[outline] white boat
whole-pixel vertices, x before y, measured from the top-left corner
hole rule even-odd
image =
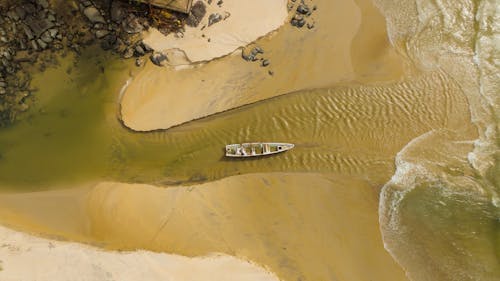
[[[295,144],[285,143],[257,142],[259,143],[252,143],[232,144],[226,145],[226,157],[249,157],[262,156],[274,154],[283,152],[292,149]]]

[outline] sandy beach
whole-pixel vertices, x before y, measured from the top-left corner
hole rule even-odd
[[[250,263],[225,255],[216,255],[194,258],[152,252],[143,250],[128,252],[107,251],[78,243],[57,241],[37,237],[0,227],[0,279],[4,281],[32,280],[47,281],[61,280],[90,281],[117,280],[124,281],[147,280],[196,281],[223,280],[274,281],[278,280],[274,275]]]
[[[374,189],[361,180],[331,175],[270,173],[235,176],[204,184],[184,187],[160,188],[148,185],[105,182],[92,186],[66,190],[22,194],[0,195],[0,215],[3,223],[27,232],[95,244],[108,249],[132,250],[143,249],[179,254],[191,257],[223,253],[256,263],[275,273],[281,280],[320,280],[334,276],[338,280],[405,280],[404,273],[384,250],[378,228],[377,203],[377,195]],[[61,204],[66,204],[65,212],[59,212]]]
[[[167,54],[169,64],[174,65],[204,62],[230,54],[238,48],[245,46],[283,25],[288,18],[287,7],[287,0],[241,0],[237,1],[225,1],[219,7],[214,1],[210,4],[205,0],[206,15],[200,22],[197,27],[186,26],[183,33],[164,35],[152,27],[144,36],[144,42],[156,51],[163,52]],[[209,15],[221,15],[220,21],[213,23],[209,22]]]
[[[172,67],[159,68],[151,63],[147,64],[134,78],[124,93],[121,103],[121,117],[125,125],[134,130],[143,131],[167,128],[240,106],[302,89],[329,87],[335,83],[343,83],[357,81],[393,81],[401,78],[402,62],[389,43],[385,27],[385,21],[371,1],[366,0],[352,1],[318,1],[311,2],[310,6],[317,5],[317,10],[313,12],[308,20],[314,23],[314,27],[298,29],[287,22],[275,32],[268,36],[259,39],[255,43],[263,49],[262,59],[266,59],[271,63],[266,67],[261,67],[261,61],[249,62],[242,59],[240,49],[231,55],[191,68],[179,70]],[[210,57],[211,47],[197,50],[203,57]],[[287,9],[282,1],[275,1],[280,3],[279,10]],[[272,15],[282,20],[282,11]],[[235,46],[229,45],[228,50],[233,50]],[[270,25],[268,32],[276,27]],[[244,39],[240,46],[247,44]]]

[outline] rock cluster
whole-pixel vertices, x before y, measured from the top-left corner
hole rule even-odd
[[[305,0],[301,0],[298,4],[295,0],[291,0],[291,2],[289,2],[288,7],[289,11],[293,10],[295,7],[295,13],[291,19],[290,21],[291,25],[297,27],[297,28],[301,28],[306,25],[308,29],[310,29],[314,28],[314,22],[311,18],[312,13],[317,9],[316,5],[315,4],[312,8],[307,4],[306,4]]]
[[[59,5],[53,6],[51,1],[45,0],[4,0],[0,8],[0,127],[8,124],[15,120],[17,115],[29,107],[30,99],[35,89],[30,89],[31,72],[35,70],[43,71],[47,66],[57,64],[56,55],[63,55],[70,51],[78,55],[83,47],[98,43],[103,49],[112,51],[118,54],[123,58],[135,58],[137,66],[142,66],[145,61],[143,57],[152,53],[151,49],[142,42],[141,32],[153,25],[163,33],[180,30],[186,16],[128,1],[110,0],[75,0],[59,1]],[[201,19],[204,15],[204,10],[200,8],[193,11],[193,17]],[[150,55],[150,59],[155,63],[162,65],[162,59],[154,55]]]
[[[259,61],[262,67],[266,67],[270,65],[270,60],[263,57],[264,53],[264,51],[260,46],[250,45],[242,49],[242,58],[247,61],[250,62],[254,62]],[[269,74],[272,75],[275,73],[269,70]]]

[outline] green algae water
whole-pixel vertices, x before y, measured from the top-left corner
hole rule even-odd
[[[232,175],[255,172],[331,172],[364,177],[379,186],[391,175],[394,168],[392,156],[413,138],[435,128],[449,128],[459,130],[470,136],[474,128],[461,125],[467,122],[466,103],[458,88],[441,73],[437,72],[417,77],[412,81],[380,86],[356,86],[298,92],[240,108],[170,129],[145,133],[131,131],[122,126],[117,117],[120,90],[136,67],[95,49],[88,49],[79,59],[67,58],[57,67],[39,75],[34,82],[41,90],[35,95],[40,98],[28,114],[16,124],[0,132],[0,184],[8,189],[41,190],[60,183],[66,186],[85,181],[109,180],[167,185],[215,180]],[[293,151],[275,156],[252,160],[232,160],[224,158],[224,145],[249,141],[285,141],[295,143],[297,147]],[[425,115],[425,109],[415,106],[421,100],[428,100],[435,108]],[[385,102],[395,100],[396,104]]]

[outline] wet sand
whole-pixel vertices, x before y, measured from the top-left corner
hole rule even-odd
[[[134,130],[143,131],[172,127],[196,119],[268,98],[299,90],[331,86],[336,83],[359,82],[374,82],[381,83],[401,79],[403,63],[389,43],[387,37],[384,20],[370,0],[348,1],[329,1],[324,0],[313,2],[319,8],[310,15],[316,26],[309,31],[306,27],[299,29],[287,23],[270,35],[260,39],[256,43],[264,49],[263,57],[270,60],[270,65],[262,68],[258,62],[251,63],[242,59],[240,51],[220,59],[188,69],[178,70],[174,68],[159,68],[149,63],[133,80],[124,93],[121,103],[121,117],[125,125]]]
[[[230,177],[214,182],[186,187],[159,188],[148,185],[111,183],[107,182],[91,187],[84,187],[70,190],[4,195],[0,196],[0,215],[2,222],[28,232],[46,235],[56,235],[61,238],[96,244],[106,248],[127,250],[144,249],[191,256],[203,256],[217,251],[254,262],[277,274],[281,280],[321,280],[325,279],[348,280],[405,280],[404,273],[383,248],[378,227],[378,216],[376,210],[378,202],[377,190],[363,181],[354,178],[320,174],[301,174],[271,173],[267,174],[252,174]],[[60,212],[61,203],[66,207],[64,212]]]

